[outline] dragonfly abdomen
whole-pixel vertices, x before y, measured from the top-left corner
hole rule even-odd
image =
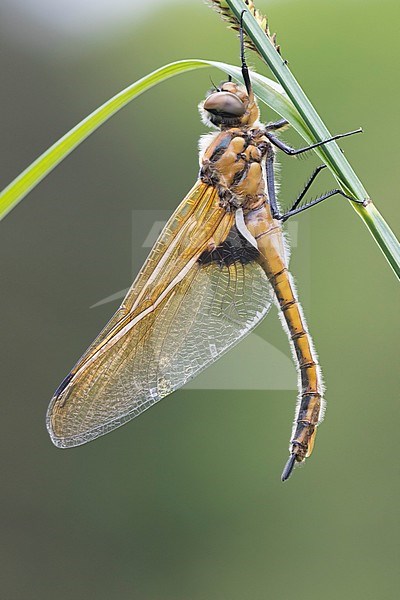
[[[283,323],[294,351],[294,355],[300,375],[299,398],[292,434],[290,452],[295,455],[298,462],[311,455],[315,439],[316,429],[321,420],[323,401],[322,395],[323,391],[322,377],[313,344],[301,306],[297,298],[296,291],[290,274],[286,268],[269,279],[274,289],[281,311]]]
[[[281,311],[282,323],[288,335],[293,351],[294,358],[300,375],[299,380],[299,399],[297,407],[290,445],[290,452],[297,462],[301,462],[312,453],[316,432],[316,428],[322,419],[323,400],[322,396],[323,390],[322,377],[313,344],[301,306],[298,300],[293,280],[288,270],[282,229],[280,223],[272,218],[269,206],[265,205],[255,211],[251,211],[245,215],[246,225],[256,240],[260,254],[259,261],[265,272],[274,290],[277,302]]]

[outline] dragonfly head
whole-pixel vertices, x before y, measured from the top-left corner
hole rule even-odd
[[[220,83],[219,87],[211,89],[208,93],[205,100],[199,105],[199,110],[203,121],[206,125],[224,129],[235,127],[251,126],[259,119],[259,111],[258,106],[253,94],[249,95],[245,86],[229,81]]]

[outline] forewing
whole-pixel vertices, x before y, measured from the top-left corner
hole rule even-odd
[[[88,350],[53,397],[48,413],[48,426],[53,442],[60,447],[76,446],[100,436],[125,423],[184,384],[213,362],[251,330],[266,314],[271,303],[270,285],[257,260],[258,252],[236,230],[233,215],[220,209],[215,189],[198,183],[169,221],[119,310]]]

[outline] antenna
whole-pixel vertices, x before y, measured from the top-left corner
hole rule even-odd
[[[220,91],[218,87],[216,86],[211,77],[210,75],[209,77],[210,81],[215,91]]]

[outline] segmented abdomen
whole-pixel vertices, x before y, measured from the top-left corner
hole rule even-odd
[[[293,280],[288,270],[283,235],[280,223],[271,218],[270,207],[266,204],[258,210],[249,212],[245,217],[247,227],[256,240],[260,254],[260,263],[264,269],[275,292],[277,302],[281,311],[282,323],[288,334],[299,373],[299,396],[290,446],[290,452],[296,456],[296,460],[300,462],[311,454],[315,438],[317,425],[321,422],[323,409],[323,386],[322,377],[313,344],[301,306],[298,300]]]

